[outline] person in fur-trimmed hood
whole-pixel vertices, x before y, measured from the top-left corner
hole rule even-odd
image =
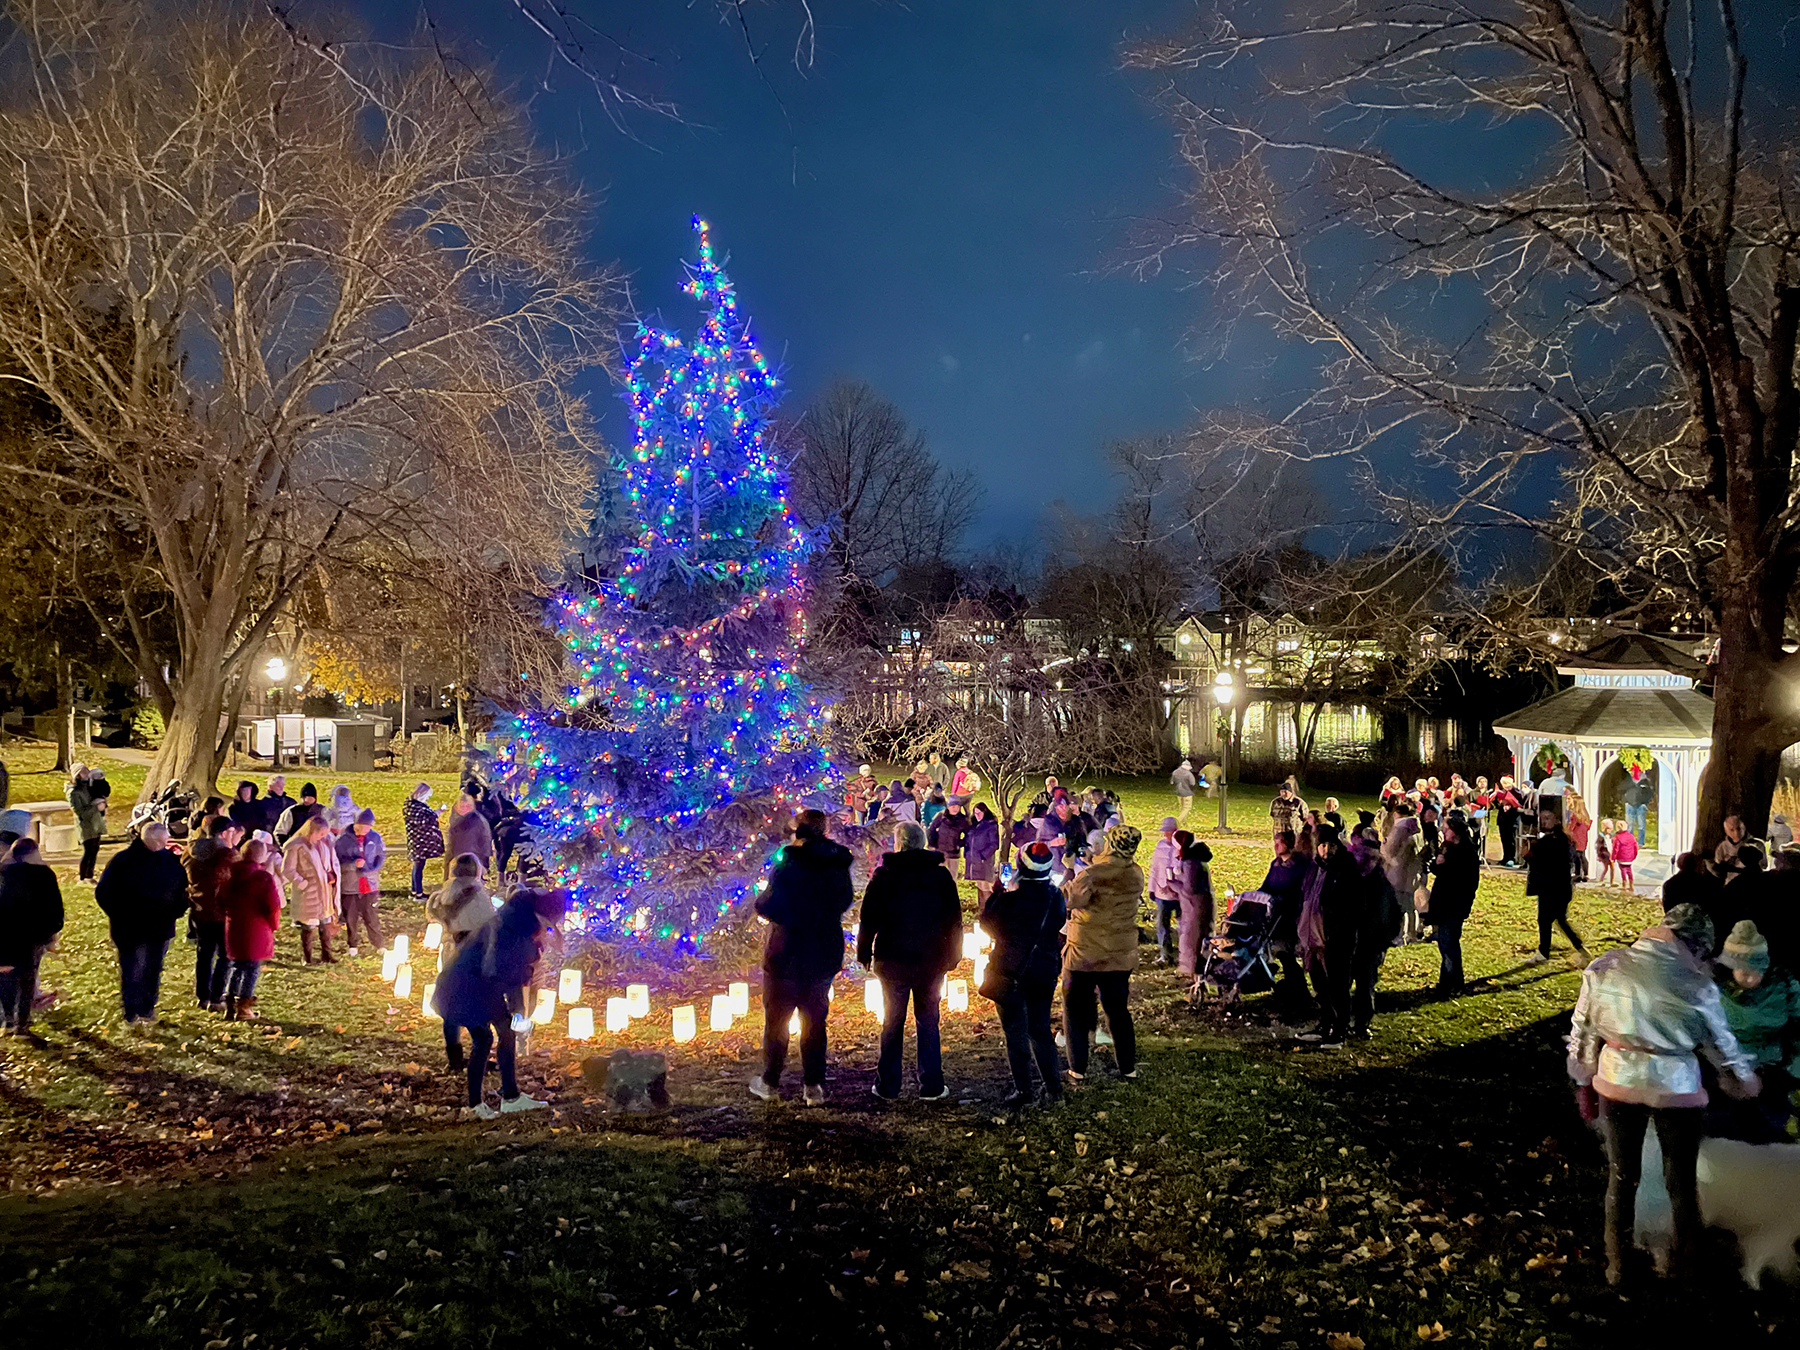
[[[1102,850],[1065,887],[1070,914],[1064,958],[1064,1005],[1065,1035],[1071,1078],[1083,1079],[1087,1068],[1089,1037],[1097,1025],[1096,994],[1105,1013],[1114,1042],[1119,1072],[1128,1079],[1137,1072],[1134,1028],[1128,1007],[1130,973],[1137,966],[1140,935],[1137,920],[1145,892],[1145,875],[1134,859],[1141,843],[1141,831],[1129,825],[1115,825],[1104,832]]]

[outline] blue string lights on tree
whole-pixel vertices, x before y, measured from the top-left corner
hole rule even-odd
[[[766,440],[780,385],[737,310],[733,286],[716,260],[705,221],[694,218],[699,254],[684,288],[703,308],[702,324],[690,342],[671,330],[641,325],[625,391],[636,424],[631,449],[618,469],[621,510],[607,528],[618,564],[594,597],[559,596],[550,616],[570,655],[573,681],[560,705],[519,715],[511,726],[501,763],[515,799],[528,814],[557,883],[568,886],[591,932],[691,950],[750,894],[793,809],[825,800],[835,783],[825,750],[825,711],[794,667],[807,630],[801,569],[815,541],[786,507],[786,475]]]

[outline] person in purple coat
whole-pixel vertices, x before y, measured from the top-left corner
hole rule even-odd
[[[976,803],[972,809],[964,846],[964,879],[974,883],[978,894],[978,910],[993,892],[996,878],[996,858],[999,842],[999,823],[987,803]]]

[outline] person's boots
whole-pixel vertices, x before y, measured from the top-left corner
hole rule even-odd
[[[311,927],[301,926],[300,933],[304,963],[309,966],[319,963],[314,951],[315,930]]]
[[[337,963],[337,958],[330,949],[329,930],[327,926],[321,925],[319,929],[319,939],[321,955],[321,960],[326,963]]]
[[[239,1020],[240,1014],[239,1008],[240,1000],[235,996],[227,995],[224,1002],[225,1017],[227,1021],[234,1021]]]
[[[256,1010],[256,1000],[254,996],[244,996],[236,999],[236,1020],[257,1020],[259,1016]]]

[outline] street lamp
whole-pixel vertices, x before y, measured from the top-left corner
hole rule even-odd
[[[284,659],[279,656],[272,656],[265,664],[265,674],[270,682],[278,684],[285,680],[288,673],[288,666]]]
[[[1219,814],[1218,829],[1221,834],[1230,831],[1227,820],[1228,782],[1231,768],[1232,710],[1237,695],[1237,691],[1233,674],[1227,670],[1221,670],[1214,676],[1213,695],[1227,718],[1227,741],[1225,749],[1223,769],[1219,786]]]

